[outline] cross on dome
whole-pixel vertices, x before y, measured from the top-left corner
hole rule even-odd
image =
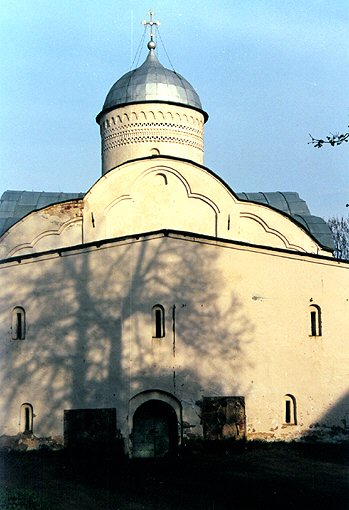
[[[153,21],[153,16],[154,14],[152,10],[150,10],[148,14],[149,14],[149,21],[145,20],[141,23],[146,27],[148,24],[150,28],[150,40],[147,45],[149,50],[153,50],[156,48],[156,44],[154,40],[153,25],[159,26],[161,22],[157,21]]]

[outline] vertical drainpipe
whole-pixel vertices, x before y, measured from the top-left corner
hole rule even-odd
[[[175,396],[176,394],[176,369],[175,365],[176,349],[176,305],[173,305],[172,310],[172,332],[173,340],[172,345],[173,365],[173,390]]]

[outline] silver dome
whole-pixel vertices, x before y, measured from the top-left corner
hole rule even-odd
[[[125,74],[113,85],[108,94],[104,103],[102,111],[97,117],[97,121],[105,111],[109,111],[117,106],[133,103],[152,102],[160,102],[173,103],[195,108],[202,111],[201,101],[198,95],[188,81],[179,74],[164,67],[159,61],[153,49],[151,49],[145,61],[140,67]]]

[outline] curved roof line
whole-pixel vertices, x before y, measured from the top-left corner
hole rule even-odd
[[[278,212],[289,219],[295,224],[302,229],[318,244],[325,250],[332,252],[334,249],[333,235],[327,223],[322,218],[311,215],[310,211],[305,201],[299,197],[298,192],[260,192],[256,193],[236,192],[217,174],[209,168],[203,165],[184,158],[180,158],[176,156],[164,155],[153,155],[144,157],[131,159],[120,164],[112,168],[98,179],[99,180],[105,177],[110,172],[117,168],[130,163],[143,160],[168,159],[186,162],[203,169],[212,175],[223,184],[235,198],[239,201],[243,200],[260,205],[261,204]],[[307,218],[309,222],[309,217],[318,219],[323,226],[323,235],[320,235],[319,230],[309,229],[308,225],[300,220],[299,208]],[[278,207],[275,203],[271,203],[271,197],[275,197],[279,195],[282,195],[287,203],[287,212],[284,208]],[[294,211],[290,214],[288,211],[290,207],[291,201],[285,199],[286,195],[294,198]],[[264,196],[264,200],[259,199],[260,195]],[[88,193],[96,183],[94,183],[87,192]],[[252,200],[251,195],[254,197]]]
[[[52,205],[81,200],[85,195],[85,193],[42,192],[28,191],[22,191],[6,190],[0,198],[0,237],[4,234],[14,225],[26,217],[34,211],[40,211]]]
[[[130,160],[118,165],[102,176],[97,181],[104,178],[111,171],[123,165],[138,161],[145,160],[167,159],[186,162],[203,169],[216,178],[238,200],[263,205],[279,212],[305,231],[318,244],[324,249],[328,251],[334,251],[333,236],[328,224],[322,218],[312,215],[309,210],[305,201],[301,199],[297,192],[270,192],[248,193],[237,193],[218,175],[207,167],[194,162],[190,160],[173,156],[155,155]],[[12,225],[32,212],[32,211],[41,209],[50,205],[76,199],[81,199],[89,192],[96,183],[94,183],[86,193],[68,193],[5,191],[0,199],[0,235],[3,235]],[[18,196],[25,195],[28,199],[32,196],[32,203],[27,205],[25,209],[19,207],[24,204],[19,203],[18,209],[13,208],[9,211],[9,194],[14,194]],[[36,195],[40,195],[46,202],[38,207],[34,200]],[[60,199],[52,199],[59,194]],[[5,215],[6,212],[11,214]]]

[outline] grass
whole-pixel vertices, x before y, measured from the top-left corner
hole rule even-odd
[[[4,487],[0,487],[0,506],[1,510],[54,510],[54,508],[45,501],[42,498],[32,491],[27,489],[12,488]]]
[[[339,510],[349,510],[349,489],[348,482],[349,456],[348,445],[274,444],[253,442],[244,444],[224,444],[224,449],[219,445],[198,445],[194,452],[184,450],[179,458],[169,459],[132,459],[120,458],[112,452],[40,451],[0,453],[0,504],[0,510],[211,510],[259,510],[263,508],[290,510],[303,507],[320,510],[332,508]]]

